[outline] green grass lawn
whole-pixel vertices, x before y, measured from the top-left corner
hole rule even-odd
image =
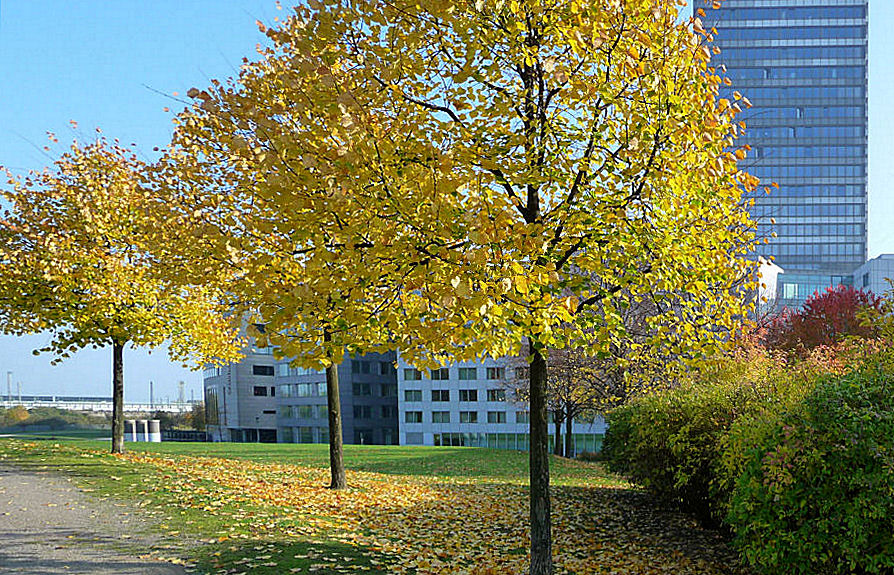
[[[168,557],[173,553],[194,563],[198,572],[259,574],[363,572],[368,573],[451,573],[468,568],[490,568],[492,573],[522,572],[526,555],[528,453],[474,448],[395,446],[344,446],[350,489],[337,493],[324,488],[328,475],[328,446],[324,445],[197,443],[127,443],[128,457],[108,455],[109,442],[83,439],[51,440],[33,438],[29,441],[0,439],[0,460],[31,469],[68,474],[95,495],[133,502],[154,517],[164,538],[156,554]],[[711,539],[681,516],[664,514],[642,506],[641,497],[625,481],[596,464],[552,458],[551,469],[554,492],[554,534],[561,573],[733,573],[727,547],[690,550],[693,542]]]

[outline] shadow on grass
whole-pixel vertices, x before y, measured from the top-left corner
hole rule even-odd
[[[253,575],[279,575],[283,573],[349,573],[353,571],[376,575],[386,575],[389,571],[384,567],[389,561],[388,556],[366,549],[331,541],[312,541],[264,540],[254,541],[225,542],[211,545],[198,550],[198,569],[205,572],[247,572]]]

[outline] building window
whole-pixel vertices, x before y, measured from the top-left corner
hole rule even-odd
[[[450,423],[450,411],[432,411],[432,423]]]
[[[252,365],[252,371],[253,375],[260,376],[274,376],[274,367],[271,365]]]
[[[353,408],[354,419],[371,419],[371,406],[367,405],[355,405]]]
[[[522,424],[526,424],[530,422],[530,415],[528,411],[517,411],[515,418],[516,423]]]
[[[492,402],[502,402],[506,401],[506,391],[503,389],[487,389],[487,401]]]
[[[396,383],[382,383],[381,386],[381,397],[396,397],[397,395],[398,388]]]
[[[478,402],[478,396],[477,389],[459,389],[459,402]]]
[[[289,364],[285,363],[281,364],[278,364],[278,369],[280,378],[281,377],[288,377],[290,373],[290,368]]]
[[[301,405],[297,407],[297,417],[300,419],[313,419],[315,414],[314,406],[310,405]]]
[[[440,390],[431,390],[431,397],[433,402],[445,402],[450,401],[450,395],[449,390],[444,389]]]
[[[405,423],[422,423],[422,411],[406,411],[405,414]]]
[[[516,367],[514,371],[515,373],[515,378],[519,380],[525,380],[529,379],[529,367],[524,366],[522,367]]]
[[[352,360],[352,364],[351,368],[353,374],[370,374],[372,370],[371,366],[373,362],[362,360]]]
[[[505,367],[487,367],[487,380],[501,380],[505,378]]]
[[[261,396],[265,397],[268,395],[268,391],[266,386],[254,386],[253,389],[253,395],[256,396],[261,397]]]
[[[371,391],[371,387],[370,383],[363,383],[355,382],[352,387],[353,395],[356,396],[368,396],[372,395]]]
[[[505,411],[488,411],[487,416],[487,423],[506,423],[507,420]]]
[[[270,395],[271,397],[275,397],[276,395],[276,390],[275,386],[271,386],[270,389]]]
[[[397,418],[397,410],[396,406],[381,406],[381,418],[385,419]]]
[[[431,379],[440,381],[449,380],[449,368],[444,367],[437,369],[431,370]]]
[[[478,423],[478,411],[460,411],[459,415],[460,417],[460,423]]]
[[[404,368],[404,379],[407,381],[417,381],[422,380],[422,373],[420,370],[413,368]]]
[[[395,369],[392,362],[380,362],[380,375],[390,375],[394,373]]]
[[[406,389],[405,392],[405,402],[422,402],[422,390],[418,389]]]
[[[477,367],[460,367],[458,370],[458,376],[459,380],[477,380]]]

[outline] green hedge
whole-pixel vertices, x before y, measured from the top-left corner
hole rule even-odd
[[[746,415],[753,416],[786,400],[792,394],[790,381],[783,386],[774,376],[766,379],[743,383],[724,380],[692,383],[661,393],[639,398],[610,412],[603,450],[611,469],[624,475],[664,502],[678,506],[708,524],[718,525],[725,515],[730,481],[718,481],[718,466],[722,453],[723,439],[734,422]]]
[[[864,370],[823,381],[800,403],[776,414],[736,422],[727,438],[721,467],[727,475],[736,475],[726,520],[735,533],[735,541],[749,562],[769,574],[793,574],[894,573],[894,383],[890,376],[875,370]]]

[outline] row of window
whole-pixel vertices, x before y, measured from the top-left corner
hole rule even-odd
[[[280,428],[281,437],[281,441],[287,443],[328,443],[329,439],[328,435],[329,431],[328,427],[313,427],[304,426],[300,427],[292,427]],[[375,434],[372,429],[366,429],[354,428],[353,443],[359,445],[376,443]],[[387,445],[396,445],[398,442],[398,436],[395,429],[381,428],[381,443]]]
[[[857,203],[850,203],[848,204],[815,204],[801,205],[797,204],[777,205],[771,206],[767,205],[763,206],[762,215],[768,215],[774,217],[856,217],[863,216],[865,212],[865,208],[863,204]]]
[[[317,375],[325,374],[325,370],[320,370],[308,368],[294,367],[286,363],[278,365],[278,373],[280,377],[298,376]]]
[[[783,107],[765,107],[755,106],[743,114],[742,118],[746,121],[756,118],[762,119],[769,118],[799,119],[816,118],[864,118],[866,109],[862,106],[815,106],[799,107],[795,106]]]
[[[731,96],[733,91],[737,89],[743,92],[755,106],[760,106],[761,102],[776,103],[780,100],[837,99],[864,99],[866,89],[862,86],[792,86],[772,87],[760,86],[744,88],[740,87],[722,91],[725,98]]]
[[[837,78],[863,78],[866,74],[866,68],[862,66],[821,66],[783,67],[735,67],[727,70],[727,75],[731,80],[742,79],[788,79]]]
[[[863,254],[865,246],[861,243],[807,243],[803,244],[787,243],[774,243],[771,250],[780,256],[827,256],[831,257],[838,256],[859,256]]]
[[[352,392],[354,396],[372,396],[373,394],[374,385],[367,382],[354,382],[352,385]],[[377,385],[380,397],[396,397],[398,390],[397,383],[386,382]]]
[[[397,371],[391,362],[383,361],[376,362],[367,360],[352,360],[351,365],[351,370],[353,374],[367,374],[388,375],[392,375]]]
[[[755,40],[776,40],[809,39],[867,38],[866,25],[842,26],[796,26],[774,27],[726,27],[721,21],[715,24],[718,30],[717,43],[722,46],[724,41]]]
[[[717,13],[712,13],[712,17],[716,15],[720,22],[734,20],[793,20],[816,19],[861,19],[866,17],[865,6],[826,6],[790,7],[775,8],[765,7],[731,8],[723,6]]]
[[[328,409],[327,405],[286,405],[279,407],[278,415],[282,418],[290,418],[306,420],[317,419],[328,420]],[[360,419],[366,419],[366,420],[378,418],[396,420],[397,416],[397,407],[393,405],[378,406],[362,405],[354,405],[352,413],[355,420]]]
[[[327,388],[325,382],[315,382],[312,383],[284,384],[280,385],[280,393],[282,397],[315,397],[327,395]]]
[[[459,402],[478,402],[478,389],[459,389]],[[487,402],[502,402],[506,401],[506,389],[487,389]],[[451,394],[449,389],[433,389],[430,396],[432,402],[449,402]],[[404,398],[405,402],[421,402],[423,399],[422,389],[405,389]]]
[[[793,166],[754,166],[747,169],[748,173],[762,180],[768,180],[796,178],[828,178],[861,177],[865,175],[865,165],[859,164],[857,165],[815,165]]]
[[[766,224],[760,224],[758,227],[758,237],[764,237],[769,236],[771,232],[776,232],[780,238],[789,237],[845,236],[862,236],[865,232],[865,227],[861,224],[803,224],[799,225],[789,224],[778,224],[774,225]]]
[[[486,411],[486,421],[490,424],[503,424],[507,423],[507,411]],[[431,423],[451,423],[451,411],[431,411]],[[459,423],[479,423],[479,411],[459,411]],[[416,423],[423,423],[423,411],[405,411],[405,423],[411,424]],[[515,413],[515,423],[528,423],[529,419],[528,411],[521,411]]]
[[[775,46],[771,47],[724,48],[717,59],[724,61],[741,60],[751,61],[762,60],[809,59],[862,59],[866,57],[866,48],[862,46]]]
[[[865,130],[863,125],[848,125],[846,126],[812,126],[790,127],[757,127],[753,126],[746,128],[746,138],[859,138],[864,136]]]
[[[865,196],[865,189],[863,185],[855,184],[831,184],[827,185],[783,185],[777,190],[772,191],[773,198],[782,196],[789,197],[861,197]],[[759,197],[764,197],[766,193],[760,188],[758,192]],[[761,214],[758,210],[752,213]],[[756,207],[755,211],[762,208]]]
[[[865,146],[777,146],[755,147],[750,151],[749,155],[755,158],[825,158],[848,157],[866,157],[866,151]]]
[[[459,367],[457,370],[457,379],[462,380],[478,380],[478,367]],[[486,380],[501,380],[505,379],[505,367],[486,367]],[[430,379],[438,381],[450,380],[450,368],[446,367],[430,370]],[[423,379],[423,372],[414,368],[404,368],[404,381],[419,381]]]

